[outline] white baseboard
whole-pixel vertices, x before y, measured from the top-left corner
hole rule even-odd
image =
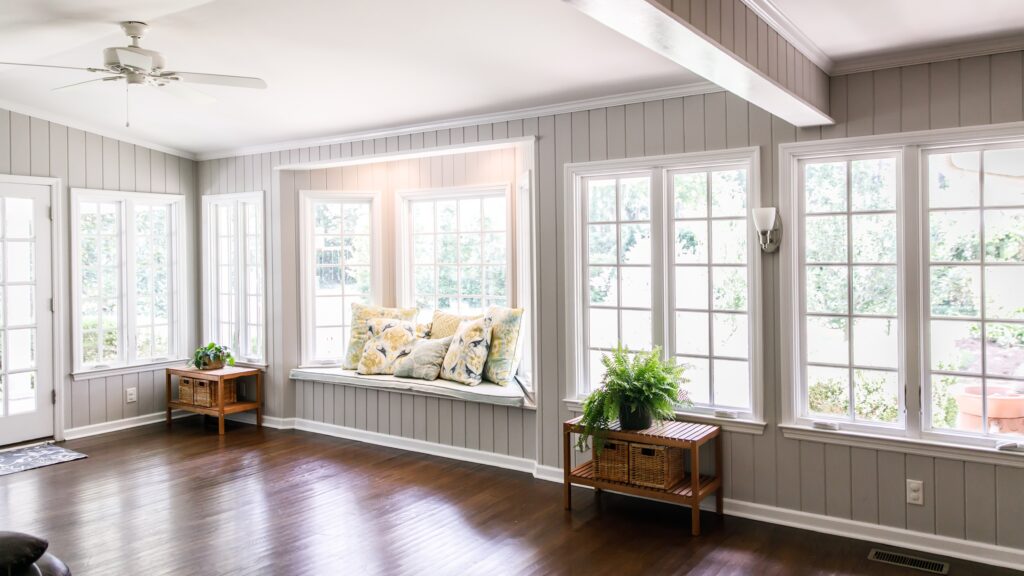
[[[776,524],[878,543],[885,546],[901,547],[932,554],[952,557],[979,563],[1000,566],[1019,570],[1024,564],[1024,550],[879,525],[730,499],[724,499],[724,514]]]
[[[165,421],[166,414],[164,411],[102,423],[71,428],[64,431],[64,439],[69,440],[81,438],[127,429]],[[190,412],[175,410],[172,414],[172,420],[194,415]]]
[[[459,447],[443,445],[431,442],[358,429],[297,418],[293,420],[295,429],[369,443],[470,462],[530,473],[534,473],[537,464],[534,460]]]
[[[295,418],[281,418],[264,415],[262,418],[263,425],[270,428],[285,430],[295,428]],[[245,423],[255,425],[256,421],[255,413],[248,412],[225,415],[225,419],[227,420]]]
[[[558,467],[548,466],[536,464],[533,474],[535,478],[543,480],[561,483],[564,481],[564,473],[562,469]]]

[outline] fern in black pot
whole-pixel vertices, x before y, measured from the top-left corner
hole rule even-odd
[[[582,418],[580,422],[584,429],[577,441],[577,448],[582,451],[588,447],[589,439],[593,437],[595,451],[599,453],[604,445],[604,431],[617,419],[622,430],[635,430],[649,428],[655,420],[669,420],[674,418],[676,406],[692,406],[687,393],[679,387],[687,380],[683,377],[684,367],[676,364],[672,359],[662,360],[660,347],[655,347],[652,351],[632,353],[620,346],[609,354],[604,355],[601,360],[606,371],[601,387],[593,391],[584,401]]]

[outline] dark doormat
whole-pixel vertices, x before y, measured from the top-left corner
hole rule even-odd
[[[84,454],[79,453],[51,444],[42,444],[40,445],[28,446],[0,452],[0,476],[75,460],[88,457]]]

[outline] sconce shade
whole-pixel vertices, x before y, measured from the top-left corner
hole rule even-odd
[[[764,208],[754,208],[752,211],[753,222],[755,229],[759,232],[765,232],[776,229],[777,225],[777,209],[774,207],[766,207]]]

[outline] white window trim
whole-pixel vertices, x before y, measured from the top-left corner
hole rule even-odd
[[[651,191],[662,190],[667,172],[692,169],[712,169],[720,165],[748,164],[748,244],[754,248],[749,264],[750,272],[748,313],[750,318],[751,409],[749,413],[740,412],[738,418],[726,417],[714,408],[693,407],[677,412],[678,416],[728,424],[733,423],[735,430],[755,434],[763,433],[764,426],[762,286],[761,255],[749,216],[749,210],[760,206],[761,196],[760,169],[760,148],[756,146],[736,149],[644,157],[632,159],[568,163],[564,167],[565,194],[563,219],[565,288],[562,298],[566,331],[565,394],[563,402],[569,409],[582,403],[582,367],[587,360],[583,346],[585,331],[581,298],[583,287],[583,259],[580,248],[583,244],[584,222],[580,206],[582,180],[587,177],[649,170],[652,175]],[[652,278],[653,293],[652,302],[666,301],[664,295],[670,287],[669,271],[670,257],[667,249],[656,249],[654,256],[666,272],[660,279]],[[662,205],[652,207],[652,230],[667,226],[672,212],[668,207],[672,196],[664,193]],[[666,343],[665,355],[674,356],[668,348],[672,344],[674,335],[669,333],[669,323],[655,318],[654,329],[662,334],[662,341]]]
[[[71,248],[71,288],[73,375],[75,381],[87,376],[117,372],[121,369],[160,365],[177,360],[185,354],[188,335],[187,330],[182,329],[182,320],[187,319],[190,313],[186,297],[188,272],[187,265],[186,237],[187,227],[184,195],[172,194],[127,192],[80,188],[71,188],[70,234]],[[172,306],[169,322],[171,333],[169,340],[169,358],[156,358],[130,362],[134,334],[133,297],[128,289],[131,264],[128,252],[133,234],[124,216],[128,211],[123,209],[120,223],[122,259],[120,270],[123,306],[121,312],[122,324],[121,343],[124,360],[114,364],[94,366],[82,365],[80,298],[80,275],[78,271],[80,253],[78,225],[81,201],[112,201],[121,202],[123,207],[134,201],[142,201],[147,204],[162,204],[170,206],[174,212],[172,220],[171,263],[172,272],[170,301]]]
[[[506,290],[510,307],[519,305],[519,295],[517,279],[518,256],[514,240],[516,233],[515,201],[509,183],[492,184],[398,190],[396,196],[394,221],[396,298],[399,306],[411,307],[415,305],[412,290],[412,279],[410,274],[412,233],[410,229],[409,212],[411,202],[418,200],[454,200],[489,195],[503,195],[506,200],[506,253],[509,257],[508,274],[506,281]]]
[[[215,239],[212,233],[215,223],[212,212],[214,205],[250,201],[257,201],[262,208],[261,222],[263,226],[261,232],[263,243],[260,257],[263,274],[262,294],[264,303],[261,323],[263,334],[263,352],[261,357],[244,357],[239,349],[232,351],[239,365],[248,365],[260,367],[266,366],[267,350],[267,337],[268,283],[266,250],[267,242],[266,196],[264,191],[253,191],[225,194],[203,195],[201,220],[202,236],[201,252],[202,268],[202,290],[204,299],[203,312],[203,327],[204,341],[215,341],[217,332],[214,311],[218,305],[217,292],[216,271],[213,266],[213,260],[207,251],[208,247],[214,246]],[[242,303],[246,296],[245,292],[240,292],[239,307],[247,305]],[[239,279],[240,284],[245,285],[247,279],[240,277],[246,273],[242,269]]]
[[[799,373],[802,361],[799,334],[799,287],[800,247],[793,241],[794,233],[784,239],[780,254],[780,329],[782,396],[780,428],[786,437],[830,443],[863,446],[872,441],[880,449],[1024,467],[1024,453],[996,450],[997,440],[948,432],[924,431],[921,401],[923,397],[922,375],[927,369],[921,340],[903,336],[911,329],[920,334],[926,299],[923,294],[927,285],[922,273],[927,263],[920,255],[923,235],[923,219],[928,211],[920,187],[926,180],[926,168],[920,161],[923,150],[1017,143],[1024,141],[1024,121],[988,126],[941,129],[783,144],[779,148],[780,215],[793,228],[798,221],[797,189],[799,181],[798,164],[800,160],[872,152],[887,148],[901,150],[903,166],[903,190],[913,190],[917,203],[904,206],[908,217],[904,217],[905,269],[917,277],[908,275],[901,294],[904,298],[906,326],[901,326],[901,340],[905,341],[906,425],[905,430],[853,429],[840,423],[840,430],[820,430],[800,421]]]
[[[350,200],[369,200],[371,209],[371,287],[370,298],[371,302],[381,303],[384,291],[382,285],[383,259],[381,205],[381,193],[376,191],[324,191],[300,190],[299,224],[300,244],[300,338],[301,362],[299,367],[340,367],[342,358],[337,361],[316,361],[313,356],[315,301],[312,276],[315,266],[311,261],[316,252],[311,244],[313,225],[310,219],[311,204],[317,200],[339,201]]]

